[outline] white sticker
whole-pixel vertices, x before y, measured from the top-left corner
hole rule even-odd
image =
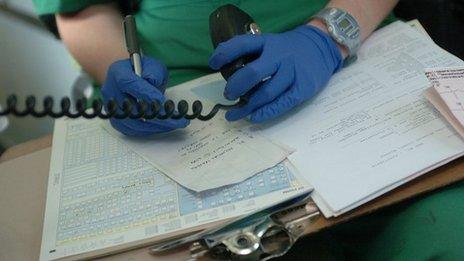
[[[4,131],[8,126],[8,118],[3,116],[4,117],[0,116],[0,133]],[[0,105],[0,110],[1,112],[2,108]]]

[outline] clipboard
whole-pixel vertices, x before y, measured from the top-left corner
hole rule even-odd
[[[0,229],[0,253],[8,260],[35,260],[39,256],[45,203],[51,146],[51,135],[8,149],[0,159],[0,199],[0,210],[1,208],[0,221],[3,225]],[[354,210],[339,217],[327,219],[320,216],[311,223],[304,232],[304,236],[312,234],[358,217],[366,215],[395,204],[449,185],[464,179],[464,158],[459,158],[412,181]],[[186,260],[189,256],[189,250],[184,248],[154,256],[144,247],[100,259],[101,260],[126,260],[130,259],[137,260]]]

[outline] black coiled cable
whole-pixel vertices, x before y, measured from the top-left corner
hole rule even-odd
[[[184,100],[179,101],[176,108],[175,103],[171,100],[167,100],[163,105],[157,100],[148,102],[141,100],[134,100],[126,99],[120,109],[116,101],[112,100],[109,101],[104,112],[104,105],[102,100],[94,100],[89,111],[87,107],[87,101],[85,98],[77,100],[73,109],[69,96],[61,99],[60,106],[61,110],[57,112],[53,110],[55,102],[53,98],[48,96],[43,99],[43,108],[41,112],[36,109],[36,98],[33,96],[28,96],[25,101],[25,106],[23,110],[18,109],[18,100],[16,95],[10,95],[7,99],[5,110],[0,110],[0,116],[14,115],[20,117],[32,116],[38,118],[48,117],[55,118],[67,117],[70,118],[77,118],[82,117],[88,119],[98,118],[105,119],[141,119],[148,120],[157,119],[161,120],[168,119],[179,119],[184,118],[190,120],[197,119],[203,121],[207,121],[213,118],[218,112],[221,109],[227,110],[240,107],[247,103],[247,99],[243,98],[235,104],[230,105],[216,104],[208,114],[202,116],[203,104],[197,100],[192,103],[192,113],[189,115],[189,104]]]

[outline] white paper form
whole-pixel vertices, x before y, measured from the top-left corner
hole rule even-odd
[[[207,227],[214,223],[241,216],[292,197],[308,192],[312,189],[300,179],[291,165],[285,162],[258,174],[238,184],[198,193],[186,189],[174,182],[117,139],[110,135],[102,126],[102,120],[68,120],[57,120],[55,126],[41,252],[41,260],[88,258],[114,251],[118,251],[142,244],[156,241]]]
[[[422,70],[427,67],[462,65],[462,61],[441,49],[431,41],[402,22],[397,22],[374,33],[361,48],[358,62],[336,74],[325,90],[312,101],[297,110],[286,118],[262,127],[264,134],[272,139],[276,139],[293,147],[298,150],[289,158],[314,187],[316,192],[314,198],[326,216],[339,215],[430,169],[462,155],[464,148],[464,143],[426,100],[422,94],[429,84]]]
[[[440,112],[462,137],[464,138],[464,67],[451,67],[447,68],[426,69],[426,75],[432,85],[426,92],[425,94],[428,99]]]
[[[225,121],[222,115],[206,122],[192,120],[189,126],[185,129],[162,135],[155,135],[151,137],[133,138],[122,135],[113,129],[109,124],[105,126],[108,131],[127,145],[165,174],[180,184],[187,188],[198,192],[240,182],[264,170],[272,167],[286,159],[292,151],[288,147],[280,146],[257,134],[238,127]]]

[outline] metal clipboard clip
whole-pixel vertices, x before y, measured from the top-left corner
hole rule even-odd
[[[309,193],[298,197],[270,207],[245,217],[240,218],[224,225],[221,227],[203,231],[186,237],[165,242],[155,245],[150,248],[151,253],[156,254],[190,244],[190,254],[192,261],[204,257],[220,260],[266,260],[284,255],[304,232],[306,228],[316,220],[320,215],[319,209],[311,199]]]

